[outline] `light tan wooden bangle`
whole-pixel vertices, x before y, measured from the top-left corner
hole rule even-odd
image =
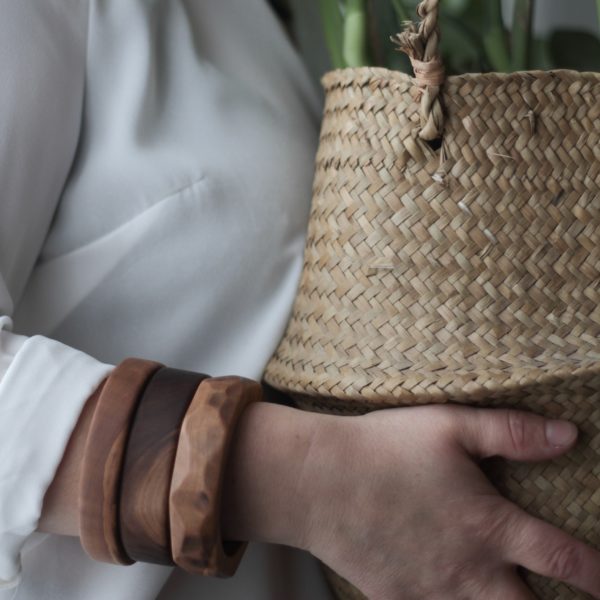
[[[118,512],[121,475],[127,441],[137,405],[149,379],[162,365],[156,362],[129,357],[115,367],[109,375],[101,392],[92,418],[85,446],[79,490],[79,518],[81,543],[87,554],[96,560],[116,564],[128,565],[133,563],[123,547],[120,536]]]
[[[173,560],[180,567],[189,572],[202,575],[228,577],[235,573],[247,546],[247,542],[223,542],[221,537],[220,516],[221,498],[226,459],[233,437],[235,425],[246,406],[251,402],[263,400],[262,388],[259,383],[239,377],[220,377],[207,379],[200,384],[183,420],[179,439],[170,491],[169,506]]]

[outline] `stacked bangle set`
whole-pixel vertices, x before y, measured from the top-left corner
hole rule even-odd
[[[231,445],[235,426],[244,409],[250,402],[262,400],[262,387],[256,382],[239,377],[211,377],[198,373],[169,368],[157,362],[129,357],[118,365],[96,391],[98,398],[86,442],[82,465],[79,502],[80,512],[80,538],[85,551],[95,560],[128,566],[138,561],[177,566],[196,574],[226,577],[234,574],[246,548],[246,542],[225,542],[221,539],[220,522],[221,493],[228,449]]]

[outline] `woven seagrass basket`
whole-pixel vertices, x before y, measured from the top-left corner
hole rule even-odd
[[[491,461],[486,470],[501,492],[528,510],[600,549],[600,74],[567,71],[472,74],[444,78],[438,47],[438,0],[425,0],[418,9],[423,22],[400,35],[398,40],[413,62],[416,78],[381,68],[346,69],[328,73],[323,79],[326,96],[303,272],[293,313],[284,337],[265,371],[265,380],[273,386],[292,394],[301,408],[349,415],[392,406],[453,402],[492,407],[509,406],[574,421],[580,429],[580,442],[568,455],[550,462],[530,464]],[[585,596],[559,583],[526,573],[527,581],[540,598],[581,598]],[[362,597],[334,574],[327,573],[341,599]]]

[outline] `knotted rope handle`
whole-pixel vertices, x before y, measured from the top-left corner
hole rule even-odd
[[[441,88],[445,81],[445,71],[440,52],[439,5],[441,0],[424,0],[417,6],[417,12],[421,20],[418,27],[413,23],[408,23],[404,31],[391,38],[397,47],[408,55],[414,70],[416,83],[421,91],[421,129],[419,133],[420,138],[427,141],[432,141],[441,138],[444,126],[444,114],[441,102]]]

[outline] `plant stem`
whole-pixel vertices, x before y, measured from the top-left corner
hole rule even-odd
[[[405,22],[411,20],[410,13],[404,5],[403,0],[392,0],[392,4],[394,8],[397,18],[399,25],[401,25]],[[596,0],[599,2],[600,4],[600,0]]]
[[[368,27],[365,0],[346,0],[346,7],[343,32],[343,59],[347,67],[360,67],[368,64],[367,42],[368,34],[367,29]]]
[[[385,66],[385,56],[382,43],[383,37],[380,30],[379,32],[380,16],[379,12],[380,8],[380,3],[376,3],[375,0],[367,0],[368,39],[373,65],[381,66]]]
[[[509,72],[511,69],[511,63],[510,52],[502,15],[502,5],[501,0],[485,0],[482,4],[487,22],[487,30],[484,36],[484,45],[489,62],[494,69],[501,72]]]
[[[534,0],[516,0],[514,9],[512,39],[512,71],[519,71],[529,69],[532,35],[532,26],[534,6]]]
[[[319,7],[325,38],[333,68],[343,68],[346,66],[343,55],[343,22],[340,7],[339,0],[319,0]]]

